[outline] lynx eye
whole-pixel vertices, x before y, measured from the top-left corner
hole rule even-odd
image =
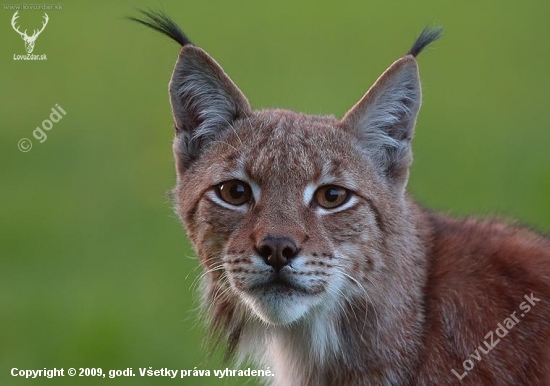
[[[343,204],[347,201],[350,196],[349,190],[335,185],[327,185],[321,187],[315,192],[314,197],[317,204],[326,209],[332,209],[337,207]]]
[[[220,199],[230,204],[237,206],[244,204],[249,201],[252,196],[251,188],[248,184],[242,181],[238,180],[230,180],[219,184],[216,187],[216,193]]]

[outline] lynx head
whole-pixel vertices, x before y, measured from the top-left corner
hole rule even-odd
[[[145,12],[146,19],[137,20],[166,34],[183,45],[169,85],[170,98],[175,124],[174,151],[177,171],[176,208],[205,270],[205,297],[213,325],[224,330],[231,343],[236,343],[249,320],[263,322],[267,328],[287,327],[319,317],[328,318],[346,308],[354,298],[377,300],[388,295],[393,276],[411,267],[394,260],[393,251],[406,249],[406,234],[410,231],[405,191],[411,160],[411,141],[421,101],[421,92],[416,56],[425,46],[439,36],[440,30],[425,30],[408,54],[392,64],[358,103],[339,120],[331,116],[312,116],[284,110],[252,110],[247,99],[214,59],[202,49],[192,44],[171,20],[162,15]]]

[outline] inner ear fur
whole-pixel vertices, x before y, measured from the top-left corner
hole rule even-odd
[[[198,158],[208,144],[220,137],[226,130],[230,130],[232,124],[235,120],[252,114],[248,100],[215,60],[201,48],[194,46],[184,46],[181,50],[173,72],[169,87],[170,98],[176,131],[174,150],[179,161],[184,168]]]
[[[406,55],[396,61],[384,72],[367,92],[345,115],[341,121],[342,127],[356,137],[360,148],[375,165],[377,169],[400,189],[405,187],[408,177],[408,172],[412,159],[411,142],[417,117],[421,104],[421,88],[417,62],[413,55]]]

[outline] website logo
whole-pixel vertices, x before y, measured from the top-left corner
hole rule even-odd
[[[31,55],[34,49],[36,40],[43,31],[48,23],[49,19],[48,15],[44,12],[44,21],[40,30],[34,29],[31,36],[27,35],[27,29],[22,33],[16,23],[17,18],[19,18],[18,11],[16,11],[12,18],[11,23],[14,30],[21,36],[24,41],[26,52],[27,50],[27,55],[14,55],[14,60],[43,60],[47,59],[45,55]]]

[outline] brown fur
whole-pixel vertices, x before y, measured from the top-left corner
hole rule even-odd
[[[422,209],[405,192],[412,156],[410,144],[422,98],[416,56],[440,32],[424,31],[408,54],[395,62],[343,119],[306,115],[284,110],[251,110],[247,100],[215,61],[205,51],[192,45],[174,23],[163,15],[143,13],[153,21],[141,21],[183,44],[169,90],[176,128],[174,148],[177,169],[176,208],[206,272],[203,276],[204,304],[212,333],[227,343],[228,353],[251,358],[261,367],[270,366],[276,376],[267,380],[277,385],[444,385],[461,383],[467,385],[550,385],[550,240],[526,229],[496,221],[457,220]],[[314,193],[327,186],[336,186],[347,190],[350,199],[334,209],[322,209]],[[287,264],[278,269],[262,253],[262,241],[283,238],[294,254],[278,258]],[[232,205],[217,193],[229,180],[248,185],[253,195],[242,205]],[[483,342],[492,335],[494,341],[503,335],[494,347]],[[509,328],[505,336],[499,322]],[[530,303],[529,313],[522,307]]]
[[[431,237],[426,241],[429,248],[428,280],[425,289],[426,322],[424,329],[424,349],[415,378],[415,384],[435,383],[446,384],[456,382],[458,378],[447,371],[451,366],[460,374],[464,373],[463,363],[485,339],[485,335],[496,329],[498,324],[515,311],[520,321],[492,350],[479,361],[468,375],[462,379],[462,384],[473,385],[487,384],[510,385],[549,385],[550,379],[550,240],[525,229],[493,221],[456,220],[429,212],[423,216],[431,231]],[[524,295],[533,293],[540,301],[523,318],[519,306],[524,300]],[[495,333],[494,340],[499,339]]]

